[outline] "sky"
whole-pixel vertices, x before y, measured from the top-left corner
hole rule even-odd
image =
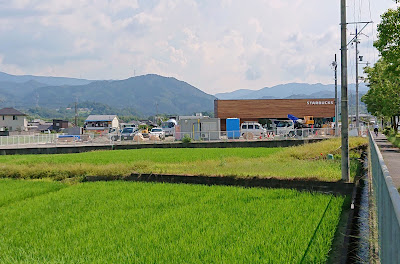
[[[145,74],[157,74],[182,80],[210,94],[241,89],[255,89],[293,82],[321,83],[329,84],[334,82],[331,64],[336,52],[340,60],[340,0],[196,0],[21,0],[0,0],[0,71],[18,75],[28,74],[35,75],[72,77],[95,80],[106,79],[122,79]],[[373,25],[367,26],[360,38],[360,55],[364,55],[364,61],[375,62],[379,55],[371,45],[376,38],[376,25],[380,20],[380,16],[389,8],[396,8],[393,0],[347,0],[347,21],[374,21]],[[355,48],[349,45],[349,84],[355,77]],[[354,25],[348,25],[348,40],[354,32]]]

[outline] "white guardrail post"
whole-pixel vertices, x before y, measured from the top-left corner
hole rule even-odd
[[[379,250],[379,255],[381,263],[384,264],[400,263],[400,196],[398,191],[395,187],[387,167],[384,162],[383,158],[374,140],[371,132],[369,130],[368,134],[371,157],[370,156],[372,178],[377,210]]]

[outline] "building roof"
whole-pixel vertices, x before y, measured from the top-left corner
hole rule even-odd
[[[25,116],[27,115],[13,108],[2,108],[4,109],[0,109],[0,115],[5,116]]]
[[[47,130],[51,130],[53,129],[53,125],[51,124],[45,124],[43,125],[38,125],[38,130],[43,131]]]
[[[118,116],[114,115],[89,115],[87,119],[86,118],[85,122],[89,122],[104,121],[111,121]]]

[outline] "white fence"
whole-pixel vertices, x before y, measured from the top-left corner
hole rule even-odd
[[[379,255],[381,263],[385,264],[400,263],[400,198],[399,193],[393,184],[393,182],[379,149],[375,142],[371,133],[369,133],[369,143],[371,156],[370,157],[370,162],[374,192],[376,201],[378,224]]]
[[[0,146],[25,146],[32,145],[47,144],[51,144],[56,142],[57,134],[36,134],[34,135],[29,135],[7,136],[0,136]]]
[[[183,138],[190,138],[190,142],[209,142],[214,141],[223,142],[246,141],[260,141],[283,140],[300,140],[318,138],[326,138],[335,136],[335,130],[331,128],[316,128],[312,129],[300,129],[289,131],[282,131],[270,130],[261,135],[258,133],[242,133],[239,131],[203,131],[181,132],[177,132],[172,136],[161,138],[153,137],[150,135],[147,137],[132,137],[124,138],[117,134],[85,134],[77,136],[58,134],[47,134],[27,135],[0,137],[0,147],[4,148],[9,147],[33,147],[37,146],[80,145],[113,145],[136,144],[147,144],[176,143],[181,142]]]
[[[95,133],[88,133],[77,136],[72,136],[61,134],[34,134],[30,135],[0,136],[0,148],[24,147],[31,146],[31,147],[47,145],[84,145],[110,145],[133,144],[140,144],[153,143],[151,144],[174,142],[180,142],[185,136],[190,138],[192,142],[219,141],[247,141],[280,140],[299,140],[313,138],[335,137],[335,128],[309,128],[304,129],[286,130],[282,129],[268,130],[265,134],[261,135],[258,133],[241,133],[241,131],[203,131],[181,132],[175,132],[173,136],[158,139],[149,137],[136,137],[135,141],[133,137],[123,138],[119,134]],[[360,130],[360,135],[366,136],[367,129],[363,127]],[[350,136],[356,136],[358,131],[354,129],[350,131]],[[337,134],[340,135],[340,129]]]
[[[178,141],[185,137],[188,137],[195,141],[241,141],[245,140],[249,141],[266,140],[288,140],[303,139],[321,137],[333,137],[335,134],[335,130],[330,128],[317,128],[313,129],[298,129],[289,131],[275,130],[267,130],[265,134],[258,132],[248,132],[244,133],[240,131],[201,131],[183,132],[175,133],[174,136]]]

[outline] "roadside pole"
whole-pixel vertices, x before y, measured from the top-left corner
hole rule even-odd
[[[349,146],[348,123],[348,94],[347,71],[347,54],[346,31],[347,27],[346,14],[346,0],[341,0],[341,124],[342,122],[341,131],[341,155],[342,153],[341,162],[341,169],[342,179],[345,183],[349,181]]]
[[[358,37],[358,30],[356,26],[355,42],[356,52],[356,125],[357,135],[360,136],[359,116],[359,82],[358,63],[359,62],[358,55],[358,42],[359,44]]]
[[[334,75],[335,85],[335,136],[338,136],[339,132],[338,127],[338,106],[339,108],[338,99],[337,82],[337,54],[335,54],[335,59],[332,65],[333,65],[334,69],[335,77]]]

